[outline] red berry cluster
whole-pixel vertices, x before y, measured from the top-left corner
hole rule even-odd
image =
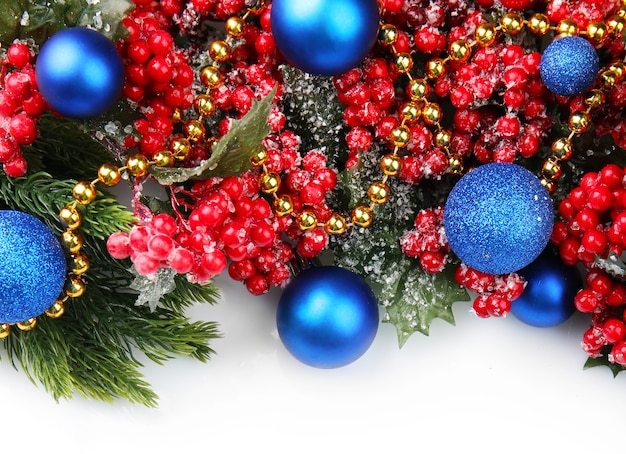
[[[396,23],[409,29],[412,40],[415,44],[416,51],[428,54],[438,54],[446,51],[448,41],[447,34],[451,28],[461,25],[474,11],[470,2],[442,0],[415,0],[404,2],[404,7],[400,14],[392,15],[391,19]]]
[[[621,282],[617,281],[602,270],[594,269],[587,274],[586,278],[587,288],[580,290],[575,298],[575,305],[579,311],[592,314],[592,323],[589,329],[584,333],[581,343],[583,350],[592,358],[600,356],[608,350],[608,360],[626,367],[626,323],[625,313],[626,305],[626,286]]]
[[[443,270],[447,262],[448,254],[450,248],[445,235],[443,219],[443,214],[444,210],[441,206],[436,208],[420,210],[417,214],[414,221],[415,229],[407,231],[400,237],[400,245],[403,252],[408,256],[414,258],[418,258],[421,266],[426,271],[432,273],[437,273]]]
[[[558,208],[560,219],[555,222],[551,238],[551,242],[559,247],[560,256],[567,265],[574,265],[581,261],[587,268],[592,267],[596,256],[606,257],[610,251],[620,256],[626,244],[626,184],[624,180],[624,169],[614,164],[609,164],[597,172],[589,172],[582,177],[580,185],[571,190],[567,196],[560,201]]]
[[[550,95],[540,77],[539,68],[541,57],[540,52],[528,52],[520,45],[509,43],[497,43],[491,46],[478,48],[466,62],[452,62],[448,70],[434,85],[434,93],[441,98],[449,98],[450,104],[455,108],[452,151],[465,157],[473,153],[480,162],[510,162],[515,159],[518,151],[523,157],[530,157],[537,153],[541,142],[552,123],[546,109],[546,96]],[[487,20],[479,10],[471,10],[465,15],[463,23],[451,28],[446,36],[445,45],[459,39],[472,39],[478,26]]]
[[[460,264],[455,271],[455,279],[458,284],[477,294],[473,304],[473,309],[477,316],[483,318],[492,317],[502,317],[509,313],[511,308],[511,303],[523,293],[525,286],[525,282],[523,278],[516,273],[512,273],[500,275],[494,275],[481,272],[465,264]]]
[[[198,182],[190,192],[194,199],[193,207],[186,222],[166,214],[157,214],[148,222],[133,226],[130,232],[117,232],[110,236],[107,243],[108,252],[117,259],[130,258],[139,274],[146,276],[154,275],[160,268],[170,268],[179,274],[186,274],[192,282],[205,283],[228,268],[229,275],[234,279],[244,281],[247,288],[253,294],[265,293],[270,285],[281,286],[290,278],[290,271],[287,265],[294,256],[291,245],[280,239],[281,224],[274,215],[268,202],[259,196],[255,175],[249,172],[238,177],[216,178]]]
[[[27,44],[20,42],[14,42],[7,50],[0,63],[0,161],[3,165],[4,172],[11,177],[23,176],[27,170],[27,163],[22,154],[21,146],[33,143],[37,137],[37,124],[41,116],[48,108],[47,104],[43,97],[38,90],[33,62],[33,54]]]
[[[125,144],[129,149],[138,146],[141,153],[149,157],[166,147],[174,131],[174,126],[171,118],[175,109],[187,109],[193,105],[194,95],[191,87],[195,77],[193,68],[189,65],[187,57],[182,50],[177,47],[170,32],[171,24],[168,8],[173,6],[164,1],[157,4],[134,1],[139,5],[122,20],[130,35],[125,39],[118,41],[117,45],[124,62],[126,79],[123,91],[125,98],[138,105],[138,111],[144,116],[135,121],[134,125],[139,137],[127,136]]]
[[[626,182],[624,169],[614,164],[609,164],[597,172],[590,172],[582,176],[579,186],[575,187],[559,204],[558,213],[561,219],[555,223],[550,241],[559,246],[560,255],[565,263],[571,265],[582,263],[588,271],[586,277],[586,286],[577,293],[574,302],[578,311],[592,315],[592,325],[583,336],[582,347],[590,357],[600,356],[609,348],[608,360],[626,367],[626,337],[624,333],[624,311],[626,307],[626,285],[611,276],[597,266],[595,262],[597,257],[606,258],[610,252],[620,256],[626,245]]]

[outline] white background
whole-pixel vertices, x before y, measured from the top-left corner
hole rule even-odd
[[[58,403],[5,361],[0,363],[0,446],[2,451],[87,453],[112,452],[166,453],[195,451],[219,453],[268,452],[274,453],[447,452],[515,453],[520,452],[599,453],[622,452],[626,419],[626,373],[614,379],[607,367],[582,371],[585,355],[579,347],[581,335],[588,325],[587,318],[578,316],[554,329],[534,328],[522,324],[511,315],[504,319],[479,319],[469,312],[469,303],[455,303],[456,327],[437,319],[428,337],[417,333],[399,350],[393,325],[382,324],[370,350],[357,361],[343,368],[328,370],[315,369],[297,362],[281,345],[275,325],[276,291],[261,297],[250,296],[243,286],[222,275],[215,281],[223,293],[219,304],[193,307],[190,316],[219,322],[223,337],[211,343],[217,354],[207,363],[181,357],[161,366],[146,362],[145,375],[160,397],[158,409],[151,409],[121,401],[110,404],[78,398]]]

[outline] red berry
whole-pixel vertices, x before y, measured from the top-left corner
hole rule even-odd
[[[604,324],[602,328],[602,333],[607,342],[615,344],[623,340],[626,336],[626,325],[623,321],[613,318],[609,318]]]
[[[169,255],[174,249],[174,242],[170,236],[160,233],[155,234],[148,240],[147,247],[149,255],[154,258],[161,261],[167,259]]]
[[[202,256],[201,261],[202,268],[211,276],[215,276],[219,274],[226,268],[227,262],[226,256],[219,250],[213,250],[207,252]]]
[[[261,295],[267,293],[269,289],[269,284],[266,279],[262,274],[258,273],[245,280],[245,285],[247,289],[251,294],[256,295]]]
[[[597,230],[592,230],[585,233],[581,240],[581,244],[585,251],[594,254],[599,255],[603,253],[607,245],[607,239],[606,235],[602,232]]]
[[[511,308],[511,300],[501,294],[497,293],[491,293],[488,297],[485,304],[488,312],[491,316],[498,317],[502,317],[509,313]]]
[[[186,248],[178,247],[174,249],[169,257],[169,261],[168,262],[171,269],[180,274],[185,274],[191,271],[195,265],[195,261],[194,254]]]
[[[156,56],[151,58],[146,65],[146,74],[153,82],[160,83],[165,83],[169,82],[172,77],[173,73],[172,67],[165,57],[160,56]]]
[[[152,257],[146,252],[140,252],[134,256],[133,261],[136,270],[140,275],[145,276],[149,276],[155,274],[159,269],[159,260]]]
[[[609,355],[609,361],[616,363],[622,366],[626,366],[626,342],[620,342],[613,346]]]
[[[272,226],[266,221],[262,221],[251,229],[251,238],[254,243],[260,247],[266,247],[270,246],[275,242],[276,234]]]
[[[32,61],[32,56],[31,52],[28,46],[25,44],[17,42],[13,44],[8,48],[7,53],[7,57],[9,62],[18,69],[22,68]]]
[[[222,229],[220,233],[220,238],[226,246],[233,247],[239,246],[248,240],[249,228],[243,223],[238,220],[232,220],[225,225]]]
[[[164,30],[159,30],[152,33],[148,36],[147,44],[149,48],[153,55],[164,56],[168,55],[171,51],[174,43],[172,35],[168,32]]]
[[[129,237],[127,233],[123,232],[115,232],[109,236],[106,244],[107,250],[112,257],[116,259],[127,259],[130,255]]]
[[[139,39],[130,42],[126,50],[126,56],[131,59],[134,63],[143,64],[149,60],[150,56],[150,49],[148,43],[143,39]]]
[[[472,307],[475,313],[479,317],[484,318],[488,318],[490,315],[487,304],[488,295],[480,295],[475,298]]]
[[[8,177],[17,178],[22,176],[26,173],[28,165],[26,160],[23,156],[19,155],[14,155],[11,159],[3,163],[3,168]]]
[[[20,113],[12,117],[10,121],[10,132],[19,144],[31,144],[37,137],[37,127],[35,122],[32,117],[24,113]]]
[[[581,289],[577,294],[574,301],[576,307],[580,312],[587,313],[593,313],[600,305],[600,301],[598,296],[593,290],[587,289]]]

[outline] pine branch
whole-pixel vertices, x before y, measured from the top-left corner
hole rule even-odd
[[[0,174],[0,201],[9,208],[26,212],[35,215],[48,224],[50,228],[56,231],[60,230],[60,223],[51,221],[57,219],[61,208],[73,201],[72,190],[77,181],[71,180],[57,180],[47,173],[40,172],[23,177],[11,179],[4,174]],[[98,191],[98,198],[84,209],[84,220],[81,230],[84,234],[99,239],[106,239],[112,232],[129,230],[135,219],[125,207],[117,203],[116,199],[108,194]]]
[[[217,290],[212,284],[197,288],[183,278],[176,279],[176,288],[164,298],[160,307],[152,312],[148,307],[136,305],[138,294],[129,289],[135,276],[130,270],[130,262],[113,259],[106,250],[106,240],[111,233],[120,230],[128,230],[135,218],[111,196],[100,194],[99,198],[86,208],[81,229],[86,237],[83,247],[91,262],[90,270],[84,275],[88,289],[82,297],[68,300],[64,315],[56,320],[41,316],[35,329],[28,332],[15,331],[4,342],[5,350],[14,368],[18,364],[32,382],[41,384],[55,400],[71,398],[76,393],[89,398],[105,401],[121,398],[148,406],[155,406],[157,397],[141,374],[142,361],[137,358],[139,354],[158,364],[179,355],[189,356],[202,361],[207,361],[214,352],[209,346],[210,340],[219,337],[215,322],[192,322],[183,314],[183,309],[194,303],[216,302]],[[70,201],[74,180],[57,180],[47,173],[40,172],[17,179],[10,179],[0,174],[0,195],[3,206],[36,215],[59,233],[62,229],[57,219],[60,209]]]

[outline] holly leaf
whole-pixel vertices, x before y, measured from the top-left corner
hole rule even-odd
[[[594,367],[598,367],[602,366],[607,367],[611,370],[614,378],[620,373],[625,371],[626,368],[616,363],[613,363],[608,360],[608,354],[611,350],[611,346],[606,346],[603,350],[601,355],[595,358],[588,358],[584,364],[583,369],[586,370]]]
[[[27,5],[27,0],[15,0],[13,1],[0,2],[0,44],[6,47],[17,37],[20,29],[20,22]]]
[[[453,325],[455,324],[452,307],[455,302],[471,300],[468,292],[453,281],[454,267],[449,266],[439,273],[432,274],[425,271],[417,264],[405,264],[400,271],[395,280],[387,279],[381,291],[381,303],[387,310],[383,322],[394,324],[396,329],[400,348],[414,332],[419,332],[428,336],[431,323],[437,318],[441,319]]]
[[[595,257],[594,261],[594,265],[601,269],[605,271],[609,274],[617,278],[622,279],[626,278],[626,265],[620,256],[612,252],[610,252],[605,259],[598,256]]]
[[[10,43],[16,38],[29,38],[40,44],[57,31],[70,27],[76,26],[89,27],[97,30],[113,40],[126,36],[127,30],[122,24],[122,20],[132,6],[129,0],[101,0],[97,1],[79,0],[14,0],[0,6],[0,42]]]
[[[174,278],[176,272],[169,268],[162,268],[157,272],[155,276],[150,278],[145,276],[139,275],[133,267],[132,272],[137,275],[129,287],[139,293],[136,301],[136,305],[141,306],[147,304],[151,311],[155,311],[162,297],[171,292],[177,287]]]
[[[91,1],[87,2],[87,6],[81,11],[76,21],[76,26],[90,27],[97,30],[114,41],[128,36],[128,31],[121,21],[133,6],[129,0],[100,0],[96,2]]]
[[[233,175],[238,175],[252,167],[251,158],[259,151],[263,140],[270,132],[270,127],[268,121],[273,99],[277,90],[276,86],[273,91],[260,101],[254,100],[250,111],[242,118],[238,120],[233,120],[230,130],[218,142],[213,145],[211,156],[196,167],[188,168],[166,168],[152,167],[151,173],[161,185],[171,185],[184,182],[191,179],[204,179],[217,176],[222,177]]]

